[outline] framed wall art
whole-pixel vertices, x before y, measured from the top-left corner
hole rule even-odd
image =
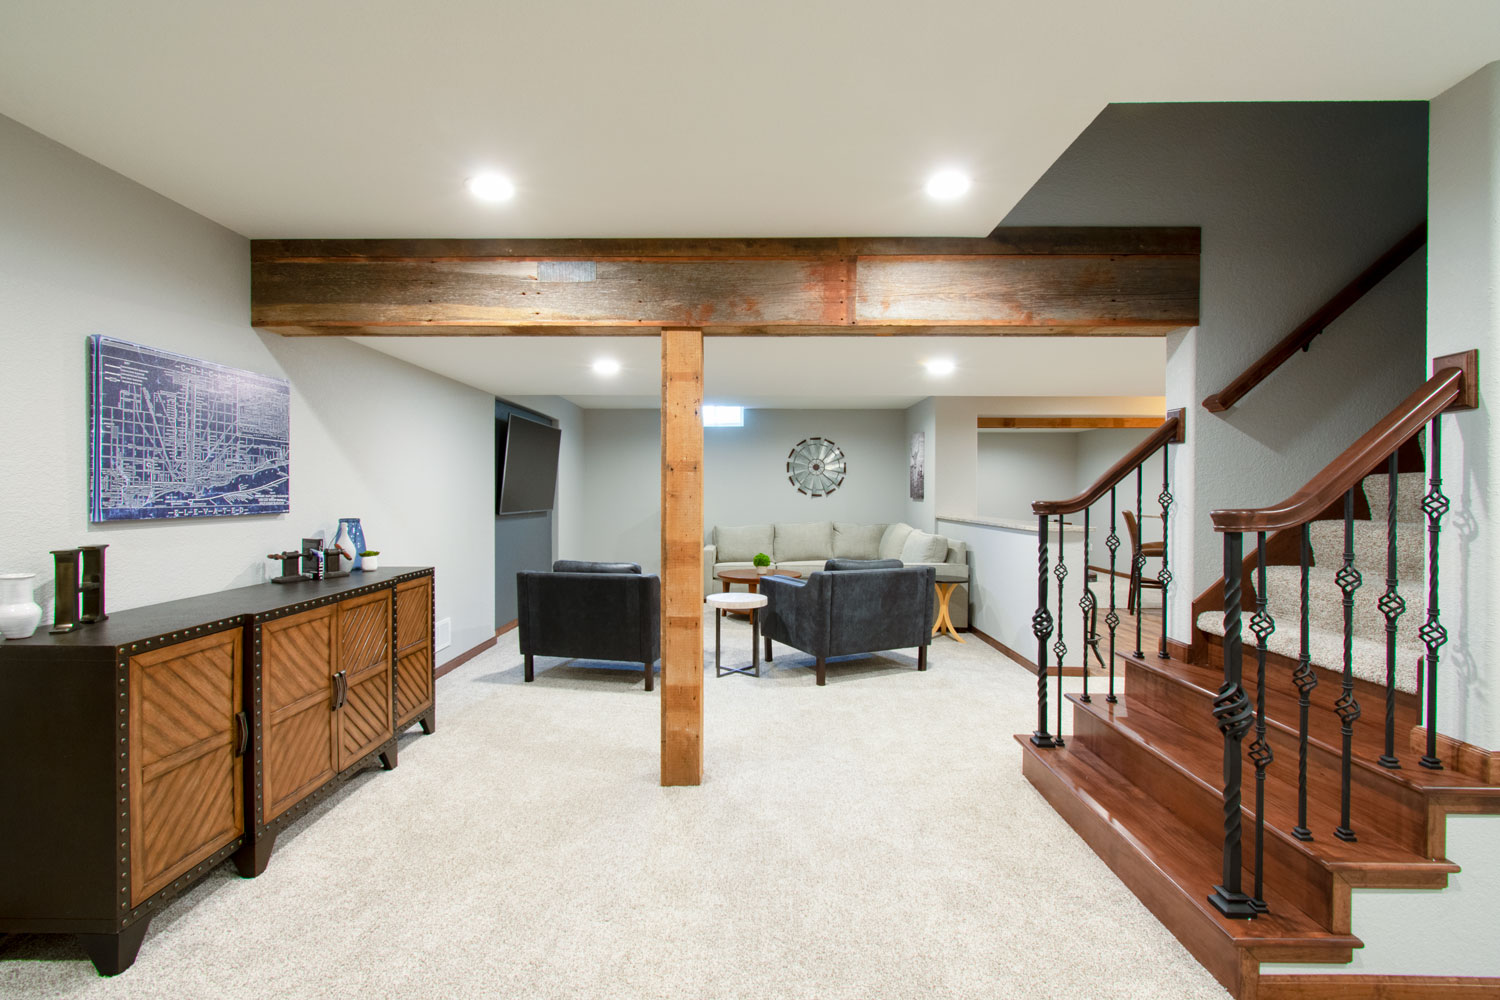
[[[189,517],[215,517],[286,513],[289,509],[289,428],[290,390],[288,381],[103,336],[90,337],[90,520],[94,522]]]

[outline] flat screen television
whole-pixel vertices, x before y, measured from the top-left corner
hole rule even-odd
[[[553,510],[561,429],[513,415],[506,419],[496,419],[497,514],[534,513]]]

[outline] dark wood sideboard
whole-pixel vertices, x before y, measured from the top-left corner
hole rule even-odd
[[[248,878],[265,870],[277,832],[354,773],[378,760],[387,770],[397,765],[396,735],[418,722],[428,734],[435,728],[432,568],[392,567],[331,580],[260,585],[124,611],[65,635],[49,635],[44,624],[31,639],[0,641],[0,932],[75,933],[101,974],[114,975],[132,964],[150,919],[162,906],[227,858]]]

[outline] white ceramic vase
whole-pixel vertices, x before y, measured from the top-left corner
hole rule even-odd
[[[41,618],[41,608],[33,599],[30,581],[35,580],[35,573],[2,573],[0,577],[0,632],[6,639],[20,639],[30,637],[34,632]]]

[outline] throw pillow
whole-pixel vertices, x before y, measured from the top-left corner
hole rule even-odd
[[[832,522],[819,522],[794,524],[778,523],[773,527],[775,532],[773,559],[777,564],[805,560],[826,560],[832,552],[833,538]]]
[[[881,524],[865,525],[843,522],[833,522],[833,544],[832,553],[835,558],[860,559],[875,559],[879,557],[880,544],[887,527]]]
[[[763,552],[770,556],[772,550],[773,530],[769,524],[743,526],[715,527],[716,562],[751,562],[756,554]]]
[[[906,540],[900,557],[902,562],[909,565],[915,563],[944,563],[949,548],[947,537],[914,530]]]
[[[906,540],[915,531],[912,527],[904,523],[897,523],[888,526],[883,534],[878,550],[878,557],[882,559],[897,559],[901,558]]]

